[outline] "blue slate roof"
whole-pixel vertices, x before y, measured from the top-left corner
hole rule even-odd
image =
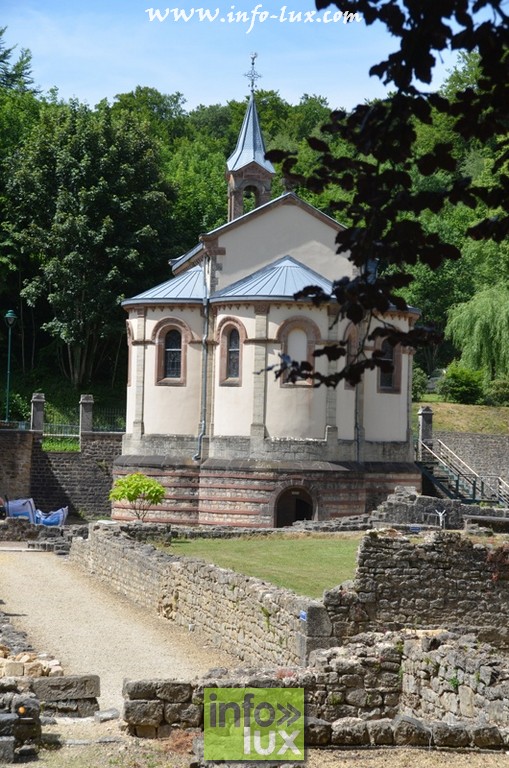
[[[197,265],[182,273],[182,274],[152,288],[132,298],[123,301],[121,305],[143,305],[171,303],[202,303],[205,293],[203,274],[203,269],[201,265]]]
[[[214,293],[211,298],[212,302],[228,300],[281,299],[292,299],[295,293],[310,285],[320,286],[325,292],[331,293],[333,283],[290,256],[284,256],[271,264],[236,282]]]
[[[230,171],[238,170],[252,162],[255,162],[273,175],[275,172],[272,163],[265,159],[265,147],[253,94],[251,94],[247,110],[244,117],[236,148],[227,161],[227,169]]]

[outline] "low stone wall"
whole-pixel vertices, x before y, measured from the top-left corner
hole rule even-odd
[[[137,544],[113,522],[92,524],[88,541],[73,539],[70,559],[134,602],[179,624],[196,626],[215,642],[240,658],[253,662],[284,664],[303,664],[311,650],[332,645],[330,621],[322,604],[258,579],[252,578],[193,559],[165,554],[146,544]]]
[[[304,687],[307,722],[322,721],[329,724],[329,744],[331,739],[330,724],[338,719],[352,717],[368,720],[394,717],[397,713],[401,687],[401,650],[396,637],[385,638],[372,636],[370,646],[360,643],[347,648],[313,654],[308,668],[288,667],[233,672],[214,670],[198,681],[186,682],[155,680],[125,682],[123,693],[125,700],[124,717],[133,735],[155,738],[168,736],[171,727],[201,727],[203,723],[203,688],[208,687]]]
[[[497,656],[491,647],[476,648],[472,639],[453,636],[446,632],[365,634],[346,646],[312,653],[308,668],[260,669],[251,673],[215,671],[197,681],[153,680],[127,681],[124,686],[124,717],[132,734],[140,737],[165,738],[176,727],[200,732],[203,727],[203,692],[206,687],[305,688],[305,746],[416,746],[450,748],[500,749],[509,746],[507,723],[509,700],[507,659]]]
[[[465,518],[475,517],[496,518],[509,521],[509,509],[505,509],[498,506],[492,507],[484,505],[470,504],[465,504],[456,499],[442,499],[418,494],[415,488],[404,486],[399,486],[370,514],[370,521],[373,527],[402,526],[418,525],[434,527],[441,527],[440,515],[436,512],[445,513],[443,527],[450,530],[459,530],[465,527]]]

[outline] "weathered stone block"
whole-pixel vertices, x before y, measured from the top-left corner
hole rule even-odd
[[[357,746],[368,745],[370,741],[366,722],[358,718],[352,717],[344,717],[332,723],[331,743],[335,745],[348,746]]]
[[[161,685],[161,681],[157,680],[146,680],[134,681],[124,680],[123,689],[123,697],[130,699],[134,699],[149,700],[157,698],[157,688]]]
[[[160,681],[156,686],[156,697],[164,701],[178,703],[191,702],[193,690],[191,684],[172,681]]]
[[[491,748],[499,748],[503,746],[503,738],[498,728],[494,726],[487,726],[481,725],[479,726],[475,726],[470,729],[470,733],[473,744],[477,747],[490,749]]]
[[[327,746],[331,741],[332,728],[330,723],[322,719],[311,717],[307,717],[305,721],[305,742],[306,746]]]
[[[414,718],[402,715],[398,715],[393,722],[394,744],[400,746],[406,745],[411,746],[430,746],[432,739],[431,730],[418,720]]]
[[[466,728],[458,725],[449,725],[444,722],[438,722],[431,725],[434,746],[439,747],[458,748],[467,747],[470,743],[470,737]]]
[[[41,734],[41,725],[40,720],[28,717],[19,717],[14,724],[13,729],[13,735],[18,742],[32,741],[40,739]]]
[[[15,759],[15,741],[14,737],[8,736],[0,736],[0,765],[8,764],[9,763],[13,763]]]
[[[163,702],[159,701],[128,700],[124,702],[124,718],[128,723],[132,724],[138,728],[138,726],[152,726],[155,728],[159,726],[163,720],[164,712]]]
[[[16,714],[0,714],[0,736],[12,736],[14,727],[16,722],[18,718]]]
[[[367,722],[367,728],[371,745],[376,746],[384,746],[393,744],[393,733],[392,722],[388,719],[380,719],[378,720],[372,720]]]
[[[313,637],[315,636],[324,637],[332,635],[332,624],[327,611],[323,605],[317,604],[310,604],[307,608],[307,634]]]
[[[96,698],[100,696],[100,681],[97,675],[85,675],[83,676],[64,676],[52,678],[34,678],[30,683],[30,688],[40,701],[57,701],[62,700]]]
[[[24,665],[23,663],[11,660],[6,660],[4,664],[4,676],[8,677],[12,677],[23,676],[24,672]]]
[[[198,727],[202,724],[203,718],[203,708],[189,703],[165,703],[164,708],[164,720],[169,724],[178,724],[184,727]]]

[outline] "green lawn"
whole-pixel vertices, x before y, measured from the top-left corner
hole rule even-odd
[[[357,551],[361,536],[357,535],[311,536],[254,536],[230,539],[209,539],[173,540],[170,551],[174,554],[197,557],[244,574],[261,578],[278,586],[289,588],[299,594],[321,599],[323,591],[354,577]]]

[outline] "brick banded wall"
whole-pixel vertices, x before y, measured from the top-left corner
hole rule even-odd
[[[184,525],[228,525],[255,528],[272,527],[275,521],[277,498],[285,489],[293,485],[305,488],[313,499],[318,520],[331,520],[345,516],[359,515],[372,510],[401,483],[421,488],[421,476],[415,465],[388,463],[357,464],[322,462],[303,464],[279,461],[260,467],[257,462],[240,460],[227,462],[219,459],[209,459],[199,466],[190,461],[174,460],[168,456],[122,456],[114,462],[114,478],[138,471],[156,479],[165,487],[166,494],[162,504],[150,511],[146,518],[149,522],[170,523]],[[133,517],[125,504],[115,502],[112,507],[112,517],[116,520],[129,520]]]

